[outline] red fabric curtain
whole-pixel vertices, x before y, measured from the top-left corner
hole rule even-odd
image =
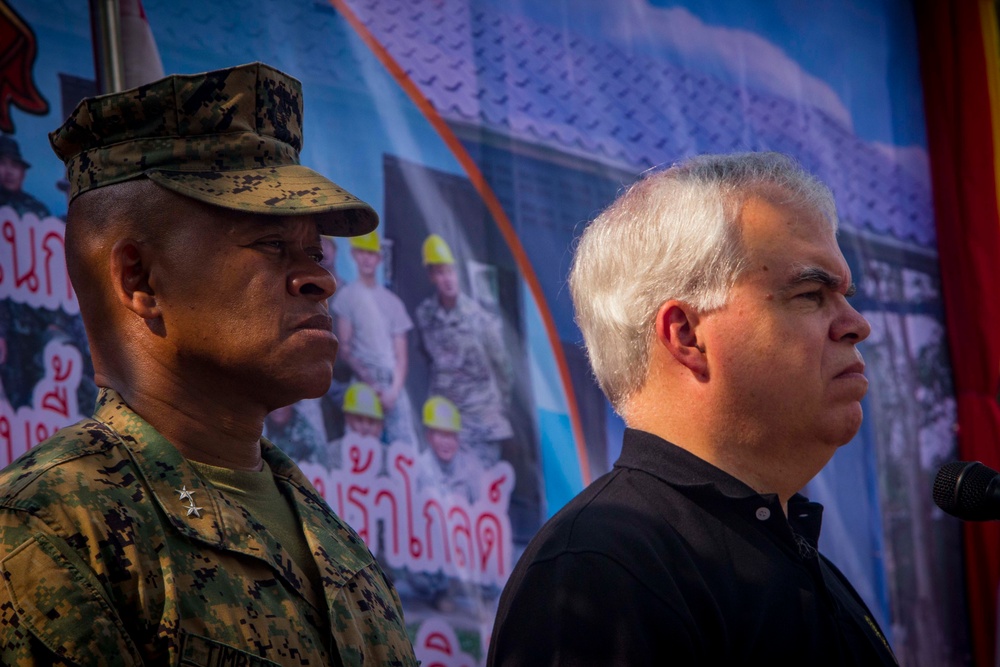
[[[915,5],[919,36],[941,275],[958,410],[958,442],[962,460],[976,460],[1000,470],[1000,407],[997,402],[1000,385],[1000,217],[998,213],[996,119],[1000,111],[991,103],[990,68],[997,68],[996,15],[994,3],[980,0],[916,0]],[[996,522],[967,523],[964,536],[970,626],[975,664],[985,667],[994,665],[998,583],[1000,579],[1000,523]]]

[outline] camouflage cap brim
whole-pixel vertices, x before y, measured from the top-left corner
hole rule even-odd
[[[359,236],[370,232],[376,228],[379,221],[378,216],[371,206],[312,169],[299,165],[286,165],[264,168],[211,172],[189,172],[152,169],[145,172],[146,176],[157,184],[187,197],[228,209],[270,215],[314,215],[319,223],[321,233],[330,236]]]

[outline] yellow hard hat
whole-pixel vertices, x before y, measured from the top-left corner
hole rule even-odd
[[[377,419],[384,419],[382,404],[376,392],[367,383],[355,382],[350,385],[345,393],[342,406],[343,412],[356,415],[365,416]]]
[[[438,264],[454,264],[455,261],[450,248],[445,240],[440,236],[436,234],[430,234],[424,242],[422,247],[423,261],[423,265]]]
[[[349,242],[351,247],[367,251],[376,252],[380,252],[380,238],[375,230],[366,234],[358,236],[350,237]]]
[[[449,400],[441,396],[434,396],[429,397],[423,407],[423,423],[426,427],[458,433],[461,429],[461,418],[457,407]]]

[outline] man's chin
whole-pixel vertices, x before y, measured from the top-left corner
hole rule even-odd
[[[286,405],[302,400],[319,398],[326,394],[333,382],[333,363],[330,361],[313,365],[297,374],[276,378],[272,382],[276,393],[280,394]]]
[[[859,401],[844,413],[837,421],[836,427],[839,432],[836,439],[839,447],[847,444],[852,441],[859,431],[863,421],[863,410]]]

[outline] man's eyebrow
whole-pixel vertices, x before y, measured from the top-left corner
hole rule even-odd
[[[792,289],[804,283],[817,283],[830,289],[837,290],[845,283],[845,279],[820,267],[808,266],[799,269],[788,282],[788,289]],[[845,292],[845,297],[850,297],[855,295],[857,290],[855,283],[850,283]]]

